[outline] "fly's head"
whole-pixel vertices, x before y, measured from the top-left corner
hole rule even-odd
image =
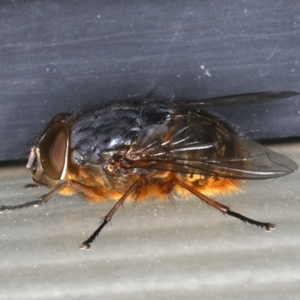
[[[49,122],[40,139],[37,140],[35,144],[31,149],[28,160],[27,167],[31,170],[33,179],[36,183],[50,187],[58,185],[57,183],[65,179],[67,171],[68,162],[69,140],[69,127],[67,122],[69,115],[65,113],[60,113]]]

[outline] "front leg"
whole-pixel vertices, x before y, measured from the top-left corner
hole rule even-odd
[[[66,182],[59,185],[54,189],[48,193],[40,197],[39,199],[21,204],[20,205],[8,206],[0,206],[0,213],[4,212],[5,211],[11,211],[13,210],[25,208],[33,206],[37,207],[38,206],[47,203],[49,199],[53,196],[58,193],[68,185],[68,183]]]
[[[39,187],[40,185],[36,183],[30,183],[28,184],[27,184],[23,187],[26,189]]]

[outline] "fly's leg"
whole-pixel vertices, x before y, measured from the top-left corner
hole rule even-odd
[[[4,211],[8,211],[25,208],[33,206],[38,206],[47,203],[50,198],[56,194],[57,194],[66,187],[68,186],[74,189],[74,190],[84,194],[84,195],[87,194],[91,193],[96,194],[95,190],[89,187],[83,185],[75,181],[71,180],[64,182],[59,185],[48,193],[42,196],[38,199],[33,201],[18,205],[12,206],[0,206],[0,213]],[[32,184],[26,185],[25,188],[27,188],[39,186],[34,183]]]
[[[104,227],[112,218],[115,213],[118,209],[132,192],[136,191],[136,189],[141,187],[141,183],[145,180],[145,176],[141,176],[140,178],[136,180],[133,184],[122,196],[103,219],[100,225],[92,235],[85,241],[84,241],[80,247],[82,249],[90,249],[92,244],[99,234]]]
[[[170,183],[174,185],[177,184],[191,192],[191,193],[195,195],[208,204],[217,209],[223,213],[229,215],[256,226],[264,228],[266,231],[270,231],[276,228],[275,224],[261,222],[251,219],[236,212],[230,210],[230,208],[221,204],[218,202],[213,200],[201,193],[197,191],[188,185],[184,183],[177,179],[172,179]]]
[[[26,189],[39,187],[40,185],[36,183],[30,183],[28,184],[27,184],[23,187]]]
[[[47,203],[50,198],[56,194],[60,192],[59,191],[66,187],[67,183],[62,183],[62,184],[58,186],[54,189],[48,193],[40,197],[39,199],[25,203],[19,205],[9,206],[0,206],[0,213],[4,212],[5,211],[10,211],[18,209],[27,208],[33,206],[38,206]]]

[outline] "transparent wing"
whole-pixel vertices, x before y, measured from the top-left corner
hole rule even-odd
[[[193,100],[187,99],[173,99],[172,102],[175,106],[185,105],[183,106],[216,106],[216,105],[220,106],[237,104],[254,103],[259,103],[272,101],[281,99],[293,97],[300,94],[296,92],[286,91],[268,91],[266,92],[250,93],[234,95],[212,98],[198,100],[192,99]]]
[[[297,165],[291,160],[257,143],[237,135],[233,128],[225,121],[210,114],[190,112],[184,115],[177,115],[162,124],[151,125],[143,129],[140,133],[136,143],[127,154],[123,167],[135,169],[136,172],[143,172],[146,170],[165,170],[184,173],[210,175],[214,174],[219,176],[249,179],[257,179],[279,177],[291,173],[297,169]]]

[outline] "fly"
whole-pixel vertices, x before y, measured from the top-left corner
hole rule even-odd
[[[206,111],[210,106],[221,105],[234,105],[242,103],[256,103],[292,97],[299,94],[294,92],[265,92],[236,95],[210,99],[196,100],[174,98],[173,94],[167,88],[157,87],[144,96],[136,96],[123,100],[98,104],[89,106],[75,114],[61,113],[53,118],[31,148],[27,166],[31,170],[33,181],[38,185],[46,186],[51,190],[37,200],[14,206],[0,206],[0,212],[45,204],[54,194],[70,195],[79,194],[93,202],[102,202],[109,198],[117,202],[103,219],[100,225],[90,237],[82,243],[81,248],[89,249],[96,238],[118,209],[126,200],[145,201],[151,197],[165,199],[173,195],[180,197],[189,192],[221,212],[270,231],[275,228],[275,224],[256,221],[234,211],[211,198],[216,195],[238,191],[243,179],[261,179],[274,178],[287,175],[295,171],[298,167],[292,160],[244,137],[227,120]]]

